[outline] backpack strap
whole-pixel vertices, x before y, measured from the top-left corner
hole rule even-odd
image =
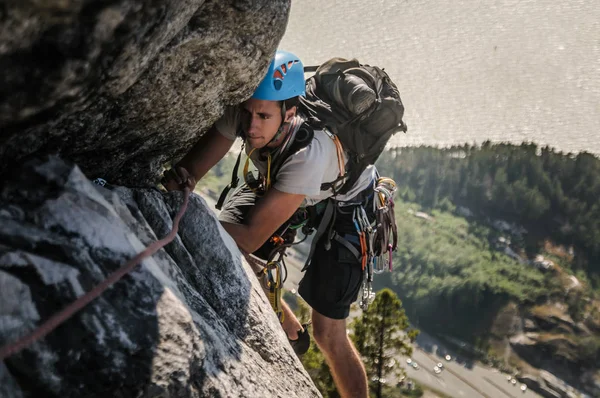
[[[326,133],[333,141],[336,147],[336,151],[338,162],[339,173],[337,178],[333,181],[326,183],[322,183],[320,189],[321,191],[325,191],[332,190],[334,195],[332,196],[336,196],[338,192],[337,188],[340,183],[344,183],[348,175],[346,171],[344,159],[344,151],[341,143],[337,135],[333,134],[325,128],[326,129],[321,130]]]
[[[281,153],[276,157],[276,161],[273,170],[272,175],[275,176],[283,164],[289,157],[308,146],[312,141],[314,137],[314,130],[307,122],[303,122],[295,133],[295,134],[290,144],[283,148]]]

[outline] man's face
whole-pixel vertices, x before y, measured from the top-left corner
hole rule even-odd
[[[261,100],[251,98],[242,104],[242,128],[246,136],[247,142],[254,148],[262,148],[267,145],[276,134],[282,122],[281,109],[279,102],[275,101]]]

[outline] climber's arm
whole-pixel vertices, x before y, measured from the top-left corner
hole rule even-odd
[[[272,187],[267,193],[250,211],[246,220],[245,224],[222,223],[223,227],[229,233],[240,248],[247,253],[252,253],[262,246],[272,235],[276,230],[288,220],[301,205],[306,195],[285,193]]]
[[[232,145],[234,141],[224,136],[213,126],[210,130],[203,135],[200,139],[182,159],[170,170],[165,172],[163,184],[168,190],[174,190],[181,189],[181,185],[185,183],[192,191],[195,186],[197,181],[201,179],[213,166],[225,156]]]

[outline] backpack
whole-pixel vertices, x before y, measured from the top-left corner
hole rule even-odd
[[[305,67],[306,72],[315,71],[316,73],[306,81],[306,97],[300,97],[300,109],[308,118],[309,124],[326,128],[336,135],[349,157],[345,172],[335,181],[321,188],[325,190],[343,181],[343,185],[335,191],[342,194],[350,190],[366,167],[376,162],[392,135],[400,131],[407,132],[407,125],[403,122],[404,108],[398,90],[385,71],[379,67],[360,64],[356,59],[333,58],[318,67]]]

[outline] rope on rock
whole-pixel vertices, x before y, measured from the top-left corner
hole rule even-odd
[[[99,296],[111,286],[131,271],[144,259],[151,256],[168,244],[174,239],[178,231],[179,223],[187,208],[189,202],[190,190],[187,186],[184,190],[184,201],[173,221],[173,226],[168,235],[161,239],[154,242],[119,269],[111,274],[104,280],[87,293],[80,297],[61,311],[55,314],[29,334],[12,343],[7,344],[0,348],[0,361],[4,360],[10,356],[13,355],[47,335],[74,315]]]

